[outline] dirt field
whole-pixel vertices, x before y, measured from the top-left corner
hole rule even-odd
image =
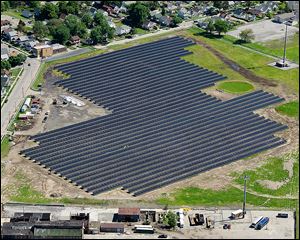
[[[27,131],[17,132],[14,140],[16,144],[11,150],[9,154],[4,160],[5,166],[1,184],[2,191],[1,198],[2,202],[8,201],[10,196],[15,190],[18,184],[13,176],[20,170],[29,180],[33,188],[43,193],[47,198],[52,193],[58,193],[62,196],[71,197],[92,197],[92,196],[65,180],[49,172],[41,167],[22,157],[18,154],[21,149],[32,147],[32,142],[27,140],[27,135],[33,135],[37,133],[51,130],[90,119],[99,116],[103,116],[110,113],[108,111],[82,99],[86,105],[82,107],[77,107],[71,104],[64,105],[59,97],[61,94],[68,95],[73,95],[64,90],[55,86],[51,85],[56,78],[51,77],[48,72],[48,80],[39,97],[45,102],[42,113],[33,128]],[[288,125],[288,129],[278,134],[281,137],[287,140],[286,144],[262,153],[246,160],[241,160],[209,171],[151,192],[138,197],[134,197],[127,193],[119,189],[100,194],[94,197],[98,199],[145,200],[152,200],[161,196],[161,194],[168,194],[176,189],[190,186],[194,186],[218,190],[230,185],[232,181],[231,172],[241,172],[245,170],[253,169],[264,164],[266,158],[273,156],[278,156],[292,151],[298,149],[299,143],[299,121],[280,115],[274,110],[274,106],[267,108],[258,110],[257,113],[269,119]],[[291,95],[286,89],[279,85],[275,85],[267,79],[259,78],[247,69],[242,69],[238,64],[227,59],[221,54],[213,49],[208,48],[230,67],[247,77],[250,81],[255,83],[257,90],[261,88],[283,97],[287,100],[292,100],[297,99],[297,95]],[[236,96],[210,88],[206,92],[223,100],[229,99]],[[46,123],[41,123],[46,111],[50,111],[49,117]],[[52,98],[56,98],[59,100],[56,106],[52,105]],[[16,186],[9,188],[6,186]]]

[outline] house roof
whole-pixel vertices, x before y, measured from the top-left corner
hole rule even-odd
[[[275,16],[280,18],[283,19],[287,19],[292,18],[296,15],[292,12],[290,13],[285,13],[277,15]]]
[[[21,14],[23,16],[27,18],[29,18],[33,16],[33,13],[27,10],[23,10]]]
[[[23,42],[24,41],[28,41],[29,40],[28,36],[24,35],[23,36],[19,36],[18,39],[19,41]]]
[[[118,215],[139,215],[140,213],[140,208],[119,208],[118,213]]]
[[[80,39],[80,37],[76,35],[77,36],[73,36],[69,39],[72,41],[79,41]]]
[[[119,228],[125,229],[124,228],[124,224],[122,223],[101,223],[100,227],[103,228],[120,229]]]

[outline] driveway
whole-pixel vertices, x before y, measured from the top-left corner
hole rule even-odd
[[[44,61],[46,62],[55,60],[62,59],[78,55],[91,51],[93,50],[89,48],[79,48],[81,49],[72,50],[66,53],[63,53],[49,57],[45,60]]]
[[[255,37],[255,41],[258,42],[263,42],[280,39],[283,39],[285,35],[285,25],[283,24],[275,23],[271,21],[273,20],[265,20],[259,22],[246,24],[239,27],[235,30],[229,32],[226,34],[233,36],[237,38],[239,38],[239,33],[243,30],[248,29],[252,29]],[[288,26],[288,36],[293,36],[296,32],[300,32],[299,31],[298,27]]]
[[[17,109],[20,104],[24,99],[24,97],[28,94],[28,90],[30,89],[31,84],[35,78],[40,65],[40,61],[36,59],[27,58],[24,64],[24,70],[22,74],[16,84],[11,93],[8,97],[7,99],[7,103],[5,103],[1,109],[1,139],[6,133],[6,131],[9,123],[11,119],[15,113]],[[30,66],[27,65],[30,63]]]

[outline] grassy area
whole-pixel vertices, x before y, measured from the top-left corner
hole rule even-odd
[[[64,73],[55,69],[52,71],[52,74],[58,77],[61,77],[62,79],[66,79],[70,77],[70,75]]]
[[[298,68],[285,71],[269,66],[267,64],[274,61],[274,59],[267,57],[240,47],[236,44],[222,39],[215,36],[211,36],[206,34],[198,28],[194,27],[184,32],[183,31],[183,35],[193,38],[198,39],[208,44],[224,54],[228,58],[238,63],[243,67],[250,70],[259,76],[275,81],[289,89],[291,93],[299,94],[299,82],[298,78],[299,74],[299,70]]]
[[[136,34],[141,35],[145,34],[150,33],[149,31],[141,28],[135,28],[136,32]]]
[[[8,154],[10,147],[9,137],[7,135],[5,136],[4,137],[1,143],[1,158],[3,158],[8,155]]]
[[[235,182],[243,186],[243,180],[242,176],[246,175],[249,176],[247,187],[252,190],[258,193],[267,194],[277,196],[284,196],[289,194],[294,195],[298,195],[299,179],[299,152],[293,153],[280,157],[274,157],[267,160],[267,163],[260,167],[253,170],[249,170],[244,172],[240,174],[232,174],[236,177]],[[258,180],[267,180],[277,182],[286,181],[286,183],[277,189],[271,189],[264,186],[260,184]],[[288,159],[293,159],[294,163],[293,168],[293,175],[290,179],[288,171],[284,169],[284,162],[290,160]]]
[[[22,70],[24,68],[13,68],[15,69],[11,69],[11,75],[14,79],[17,75],[18,77],[18,75]]]
[[[228,79],[229,80],[246,80],[244,77],[235,71],[227,67],[221,60],[208,50],[205,48],[199,45],[194,45],[186,48],[184,49],[191,51],[193,54],[188,55],[181,58],[189,62],[200,66],[216,72],[220,74],[225,75]]]
[[[232,36],[227,35],[222,38],[222,39],[230,42],[234,44],[239,44],[246,47],[259,51],[263,53],[278,57],[282,57],[283,53],[284,39],[280,40],[274,40],[262,43],[257,42],[253,42],[249,43],[242,42],[238,39]],[[286,55],[289,60],[299,63],[299,32],[288,38],[287,45],[287,50]]]
[[[9,11],[2,12],[1,15],[5,15],[9,16],[22,20],[28,20],[28,19],[22,16],[21,17],[21,12],[17,12],[12,10],[7,10]]]
[[[227,82],[222,82],[217,85],[217,87],[218,89],[229,93],[238,94],[245,93],[254,90],[254,86],[251,84],[247,82],[235,81],[225,81]]]
[[[158,204],[177,206],[213,206],[211,207],[220,206],[242,206],[243,198],[243,191],[239,189],[232,187],[219,191],[208,189],[202,189],[194,187],[189,187],[178,190],[170,195],[169,197],[162,197],[156,200]],[[289,206],[295,206],[298,200],[283,199],[272,199],[254,195],[247,193],[247,204],[253,206],[265,207],[278,208],[286,208]]]
[[[291,101],[293,102],[289,102],[276,107],[276,111],[284,115],[291,117],[299,118],[299,101]]]

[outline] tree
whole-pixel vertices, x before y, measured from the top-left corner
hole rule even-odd
[[[252,29],[246,29],[242,31],[239,34],[239,35],[242,41],[243,40],[245,42],[251,42],[251,40],[254,40],[254,36],[253,31]]]
[[[148,7],[151,11],[156,10],[159,6],[159,2],[157,1],[148,1],[147,3]]]
[[[10,5],[8,1],[1,1],[1,12],[7,11],[9,9]]]
[[[148,7],[144,5],[139,2],[136,3],[132,4],[131,4],[129,8],[129,18],[131,21],[133,26],[140,27],[147,19],[150,14],[149,8]]]
[[[63,24],[63,21],[60,19],[50,19],[47,24],[49,31],[51,35],[54,35],[55,31],[57,28],[59,26]]]
[[[218,32],[219,36],[220,36],[222,32],[225,33],[227,33],[228,32],[230,28],[229,23],[223,20],[219,19],[217,19],[214,24],[215,30]]]
[[[183,20],[178,16],[174,16],[172,19],[173,26],[178,26],[178,24],[182,23]]]
[[[174,228],[177,224],[177,215],[173,212],[172,211],[168,211],[166,215],[165,214],[165,218],[164,223],[168,225],[169,227]]]
[[[93,21],[93,20],[92,16],[88,13],[87,13],[83,15],[81,19],[81,20],[85,25],[88,29],[89,28],[92,27]]]
[[[164,17],[166,14],[166,12],[165,7],[162,7],[161,12],[161,13]]]
[[[58,18],[59,9],[57,5],[50,3],[47,2],[42,8],[40,17],[43,19],[49,19]]]
[[[39,21],[35,21],[34,25],[33,26],[33,31],[36,36],[41,39],[45,37],[49,34],[49,30],[47,26],[42,23],[44,22]]]
[[[25,24],[26,26],[25,22],[24,22],[21,20],[19,20],[19,22],[17,26],[17,30],[20,32],[24,32],[25,28]]]
[[[1,70],[4,69],[9,70],[11,67],[11,65],[9,61],[7,60],[2,60],[1,63]]]
[[[8,60],[11,66],[14,67],[21,64],[25,61],[27,57],[23,54],[18,54],[17,56],[13,56],[9,57],[9,60]]]
[[[32,1],[27,1],[27,5],[32,8],[39,8],[40,6],[40,1],[34,1],[30,0]]]
[[[82,37],[86,36],[87,30],[85,24],[82,22],[80,20],[77,16],[73,15],[70,15],[65,18],[65,25],[69,28],[70,32],[70,34],[74,36],[74,35],[78,35],[78,36]]]
[[[53,39],[59,43],[64,44],[68,41],[71,35],[70,36],[70,31],[68,27],[63,24],[59,26],[55,29],[53,36]]]
[[[94,44],[101,43],[103,43],[109,39],[113,38],[114,34],[114,29],[108,26],[110,25],[106,24],[103,24],[105,25],[100,25],[92,29],[90,36],[90,37]]]
[[[94,22],[96,25],[100,25],[101,26],[105,24],[106,22],[107,24],[107,20],[103,14],[99,12],[97,12],[94,16]]]
[[[215,8],[227,10],[229,8],[229,4],[228,1],[213,1],[213,5]]]
[[[207,26],[206,30],[211,34],[212,32],[216,30],[215,27],[214,22],[213,24],[213,20],[210,19]]]

